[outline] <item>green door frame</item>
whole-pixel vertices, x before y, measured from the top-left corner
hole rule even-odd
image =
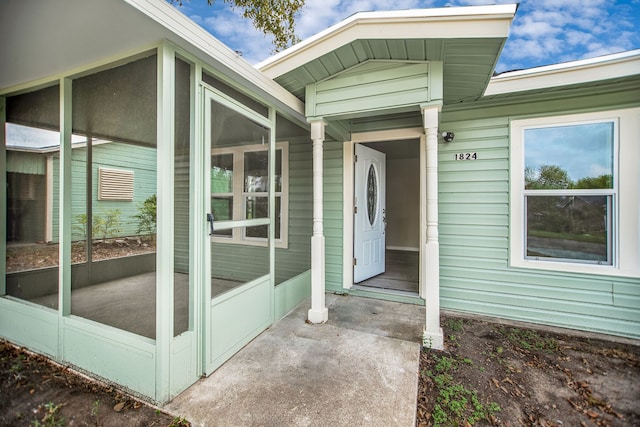
[[[269,251],[269,273],[212,299],[211,284],[212,271],[211,262],[211,239],[207,237],[202,240],[201,252],[203,256],[199,258],[202,262],[198,269],[199,282],[202,298],[202,339],[203,372],[208,375],[273,323],[275,314],[274,272],[275,268],[275,218],[273,214],[275,207],[275,161],[275,111],[271,107],[267,118],[249,109],[231,97],[207,85],[202,82],[202,125],[200,174],[196,179],[201,183],[199,196],[203,211],[196,214],[201,216],[197,229],[202,231],[203,227],[208,230],[206,215],[210,213],[211,199],[211,133],[212,119],[211,103],[216,102],[235,111],[270,130],[268,154],[269,158],[269,210],[270,214],[268,218],[230,221],[215,221],[216,230],[259,225],[269,225],[268,243]],[[209,235],[206,230],[202,236]],[[225,326],[219,327],[223,321]]]

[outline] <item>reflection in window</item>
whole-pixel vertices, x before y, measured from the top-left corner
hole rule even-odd
[[[571,188],[582,189],[613,188],[614,136],[614,122],[609,122],[525,129],[525,189],[566,189]]]
[[[276,141],[287,141],[286,149],[283,153],[282,181],[276,175],[276,191],[283,191],[282,199],[276,198],[275,214],[279,216],[275,222],[275,233],[284,244],[276,243],[275,266],[275,284],[278,285],[310,269],[311,260],[309,240],[312,233],[312,223],[311,182],[309,172],[312,168],[312,161],[311,144],[309,144],[309,131],[307,127],[292,122],[277,113],[276,118]],[[290,221],[285,217],[290,209],[297,214]]]
[[[527,237],[527,258],[554,258],[570,260],[581,260],[602,263],[607,263],[610,258],[608,243],[610,240],[611,196],[526,196]]]
[[[524,134],[525,161],[524,168],[524,189],[526,224],[526,258],[594,263],[612,265],[612,227],[614,215],[613,209],[615,196],[614,181],[615,174],[614,163],[614,122],[605,122],[525,129]]]
[[[211,197],[212,211],[216,221],[228,221],[235,220],[269,218],[269,177],[268,154],[267,147],[261,144],[214,150],[215,154],[211,155]],[[275,156],[276,160],[275,169],[275,238],[280,241],[282,227],[283,201],[284,197],[283,186],[284,175],[283,160],[286,144],[276,149]],[[266,225],[248,227],[241,233],[241,229],[236,229],[235,234],[231,228],[214,230],[214,236],[239,241],[265,241],[268,237]],[[234,170],[234,165],[241,168],[239,172]]]
[[[6,171],[1,171],[5,175],[6,187],[6,293],[10,296],[30,301],[54,309],[58,307],[58,279],[59,249],[58,240],[59,160],[60,135],[59,130],[59,85],[19,95],[6,97],[5,147],[6,151]]]
[[[269,170],[268,163],[268,152],[270,141],[270,129],[256,122],[245,115],[211,100],[211,195],[212,210],[215,218],[214,225],[214,235],[211,241],[211,293],[213,298],[255,280],[270,274],[270,247],[267,238],[260,238],[258,244],[247,244],[245,224],[240,222],[249,219],[258,219],[264,222],[269,218],[268,201]],[[260,225],[267,237],[268,225]]]
[[[237,245],[228,246],[223,243],[212,242],[211,247],[212,257],[211,261],[212,265],[212,273],[211,284],[212,298],[231,290],[244,284],[269,274],[270,270],[269,265],[269,245],[259,246]],[[243,226],[238,230],[244,234]]]
[[[211,203],[211,210],[216,221],[226,221],[233,220],[233,205],[234,201],[233,192],[233,154],[222,154],[211,156],[211,190],[212,194]],[[214,230],[214,236],[231,238],[232,234],[232,229],[227,229],[223,230]]]
[[[190,225],[191,219],[190,186],[192,153],[191,148],[191,76],[192,72],[191,65],[177,58],[175,62],[175,93],[174,162],[174,275],[174,336],[178,336],[186,331],[195,329],[194,306],[195,302],[194,285],[190,279],[191,241]]]

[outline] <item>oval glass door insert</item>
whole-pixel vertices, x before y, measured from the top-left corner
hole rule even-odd
[[[376,219],[377,203],[377,187],[377,178],[375,170],[373,165],[370,165],[368,172],[367,183],[367,207],[368,219],[372,227]]]

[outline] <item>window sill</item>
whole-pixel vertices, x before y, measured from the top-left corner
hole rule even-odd
[[[591,264],[576,263],[556,261],[532,260],[521,259],[517,260],[512,260],[509,264],[511,268],[521,268],[534,270],[538,271],[543,270],[564,273],[576,273],[607,276],[628,277],[638,277],[640,271],[625,270],[616,266]]]

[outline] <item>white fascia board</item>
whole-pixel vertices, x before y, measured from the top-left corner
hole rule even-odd
[[[542,89],[626,77],[640,74],[640,49],[588,59],[504,73],[492,78],[485,92],[485,96]]]
[[[495,38],[506,38],[517,8],[516,4],[505,5],[462,7],[375,12],[363,12],[355,14],[333,26],[275,55],[256,65],[256,67],[270,77],[275,78],[338,48],[359,39],[417,39]]]
[[[232,72],[242,77],[256,87],[261,89],[270,97],[274,97],[297,113],[299,118],[304,118],[305,104],[277,83],[254,67],[239,55],[214,37],[187,17],[166,1],[150,0],[123,0],[195,48],[207,55],[217,63],[222,65]]]

